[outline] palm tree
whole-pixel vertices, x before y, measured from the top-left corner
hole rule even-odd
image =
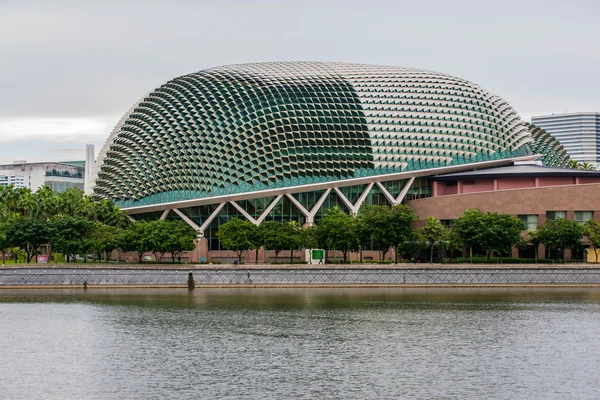
[[[568,168],[575,169],[579,169],[580,167],[580,163],[576,160],[569,160],[567,166]]]
[[[595,165],[588,162],[584,162],[579,165],[579,169],[593,171],[597,170],[596,169]]]

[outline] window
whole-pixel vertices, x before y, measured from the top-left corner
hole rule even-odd
[[[454,220],[448,219],[443,219],[441,220],[440,221],[441,225],[445,226],[446,227],[451,227],[453,223]]]
[[[518,218],[526,224],[526,230],[529,231],[536,231],[538,227],[538,215],[518,215]]]
[[[556,220],[560,218],[562,218],[566,219],[566,211],[547,211],[546,214],[546,219],[552,220]]]
[[[579,222],[577,223],[584,225],[589,219],[590,221],[593,217],[593,211],[575,211],[574,217],[574,221]]]

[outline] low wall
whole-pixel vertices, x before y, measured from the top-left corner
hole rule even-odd
[[[381,286],[492,286],[534,285],[551,286],[600,285],[600,269],[478,269],[416,269],[269,269],[260,270],[204,269],[157,270],[123,269],[64,269],[60,270],[44,269],[8,269],[0,270],[0,288],[17,287],[82,286],[85,282],[88,287],[165,286],[186,286],[189,271],[193,273],[196,285],[201,286]]]

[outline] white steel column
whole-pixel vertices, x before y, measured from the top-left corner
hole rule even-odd
[[[178,209],[177,208],[173,208],[173,211],[177,213],[182,219],[183,220],[194,229],[197,231],[201,231],[201,229],[194,221],[189,218]]]
[[[202,225],[200,228],[200,231],[203,235],[203,233],[209,225],[214,219],[222,209],[225,206],[226,202],[222,202],[218,206],[209,217]]]
[[[273,201],[264,211],[259,217],[256,221],[256,225],[259,225],[273,209],[280,200],[282,199],[283,195],[278,195]]]
[[[234,201],[230,201],[230,205],[231,203],[243,216],[247,218],[247,220],[251,222],[255,225],[258,225],[258,223],[256,219],[255,219],[246,212],[246,210],[245,210]]]
[[[166,209],[162,214],[160,218],[160,220],[164,220],[166,219],[168,215],[171,210],[170,209]]]
[[[338,187],[334,188],[334,189],[340,198],[348,208],[352,214],[357,214],[362,204],[371,190],[375,183],[371,182],[365,189],[355,204],[352,204],[344,195]]]
[[[411,177],[402,190],[399,195],[396,199],[396,204],[398,204],[402,202],[408,191],[412,185],[415,179],[415,177]]]

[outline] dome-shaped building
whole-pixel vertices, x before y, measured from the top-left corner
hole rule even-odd
[[[412,171],[506,159],[529,155],[533,140],[524,123],[507,102],[466,80],[434,72],[396,67],[338,63],[287,62],[234,65],[212,68],[173,79],[145,96],[129,110],[110,135],[98,159],[94,193],[99,197],[112,199],[125,208],[178,202],[212,197],[351,180],[359,178],[388,176]]]
[[[431,215],[450,225],[467,208],[510,213],[526,221],[529,229],[558,214],[582,222],[591,215],[600,215],[597,204],[590,208],[582,199],[597,198],[600,188],[600,172],[563,169],[567,157],[561,145],[542,130],[526,125],[507,102],[467,80],[435,72],[395,67],[339,63],[287,62],[233,65],[207,69],[173,79],[144,96],[123,117],[112,132],[90,170],[86,170],[86,190],[98,198],[112,199],[135,219],[182,219],[203,235],[191,260],[231,262],[236,256],[223,250],[216,234],[221,224],[236,216],[258,224],[266,220],[291,221],[305,226],[317,222],[333,205],[355,214],[363,204],[392,205],[407,201],[422,222]],[[256,257],[267,262],[269,256],[266,251]],[[88,161],[94,154],[88,149]]]

